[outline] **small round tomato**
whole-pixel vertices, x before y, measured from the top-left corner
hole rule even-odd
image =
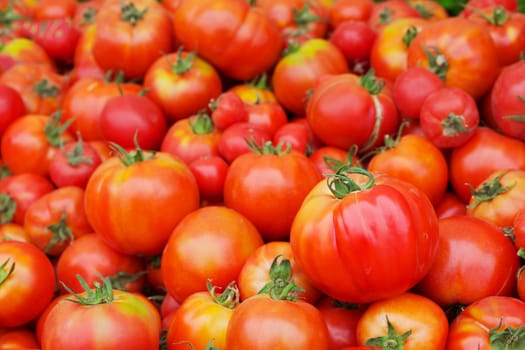
[[[252,124],[247,122],[239,122],[231,125],[224,130],[218,144],[218,149],[221,156],[230,164],[241,155],[247,153],[251,152],[250,148],[246,140],[260,144],[271,140],[271,136],[267,132]]]
[[[289,144],[291,148],[308,156],[320,147],[321,143],[314,135],[306,118],[304,117],[298,117],[283,125],[275,132],[273,139],[273,144]]]
[[[245,107],[246,114],[245,115],[245,121],[254,125],[260,129],[267,132],[272,139],[278,129],[287,124],[288,120],[287,115],[282,105],[276,102],[259,102],[251,104],[246,104]]]
[[[7,127],[16,119],[24,115],[26,111],[26,108],[23,100],[18,91],[9,86],[5,84],[0,84],[0,139],[4,132]]]
[[[466,214],[467,209],[466,205],[455,193],[447,191],[442,197],[440,201],[436,204],[434,206],[436,214],[439,219],[452,216],[458,214],[462,215]]]
[[[348,21],[349,22],[367,22],[371,15],[374,4],[374,0],[338,0],[334,1],[330,8],[329,13],[329,19],[331,27],[335,29],[343,23]]]
[[[218,203],[222,202],[223,198],[224,185],[229,166],[227,162],[222,157],[216,156],[211,156],[207,157],[202,157],[190,162],[189,167],[196,179],[199,189],[201,200],[208,204],[213,203]]]
[[[234,123],[244,121],[246,118],[246,113],[245,104],[239,95],[232,91],[225,91],[215,99],[212,99],[209,104],[211,112],[211,116],[213,123],[218,130],[223,130]]]

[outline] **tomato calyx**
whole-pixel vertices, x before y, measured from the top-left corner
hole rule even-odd
[[[152,159],[156,156],[156,152],[146,152],[139,147],[137,139],[137,135],[135,133],[134,139],[135,149],[128,152],[121,146],[119,144],[112,142],[108,143],[110,148],[116,155],[119,158],[123,165],[128,166],[141,162],[146,161]]]
[[[122,3],[121,10],[121,19],[126,22],[130,23],[133,27],[134,26],[139,22],[142,20],[148,9],[149,8],[144,8],[143,10],[139,10],[135,5],[134,3],[130,2],[129,3],[123,4]]]
[[[395,329],[389,320],[386,314],[386,318],[388,330],[388,334],[384,336],[373,338],[366,340],[365,345],[370,346],[377,346],[381,349],[386,350],[403,350],[403,345],[412,332],[413,331],[409,330],[402,334],[399,334]]]
[[[498,26],[502,26],[508,21],[509,17],[508,13],[503,6],[496,6],[490,14],[490,15],[485,14],[483,11],[478,8],[467,4],[465,7],[471,10],[477,14],[483,19],[492,25]]]
[[[435,74],[442,80],[445,80],[448,70],[449,66],[448,62],[446,58],[437,47],[431,47],[423,46],[422,48],[428,60],[428,69]]]
[[[209,293],[215,303],[230,309],[234,309],[240,302],[240,293],[235,281],[230,282],[227,286],[222,293],[217,293],[218,286],[213,286],[209,278],[207,281],[207,289]]]
[[[146,274],[146,271],[141,271],[137,273],[132,273],[120,271],[113,275],[108,277],[113,288],[115,289],[122,290],[126,290],[126,285],[135,281],[141,277],[142,276]]]
[[[9,176],[13,174],[6,164],[2,164],[0,167],[0,179],[2,179],[7,177]]]
[[[404,34],[402,38],[402,41],[406,48],[408,48],[412,42],[419,33],[420,30],[415,26],[411,26],[409,27],[408,27]]]
[[[431,11],[427,9],[424,5],[420,4],[416,4],[412,6],[410,6],[418,12],[423,19],[429,19],[433,17],[434,15]]]
[[[499,350],[513,350],[522,349],[525,344],[525,326],[516,327],[506,326],[503,330],[499,331],[501,327],[503,319],[501,319],[499,325],[489,330],[489,338],[492,349]]]
[[[465,122],[463,116],[454,114],[455,113],[451,113],[441,121],[442,131],[443,129],[443,135],[449,137],[459,134],[467,133],[475,129],[473,128],[465,128]]]
[[[249,140],[245,138],[245,142],[246,142],[250,150],[255,153],[261,155],[273,155],[282,156],[288,154],[291,150],[291,146],[289,142],[286,142],[286,148],[285,148],[285,143],[279,142],[275,147],[270,140],[263,142],[261,146],[254,140],[253,137]]]
[[[73,240],[74,236],[72,231],[67,224],[67,213],[64,211],[61,216],[60,220],[56,223],[50,224],[52,225],[47,226],[47,230],[51,232],[52,236],[50,241],[44,250],[46,254],[50,252],[53,247],[58,243],[64,243],[69,240]]]
[[[62,117],[62,111],[57,111],[51,115],[51,119],[46,125],[44,131],[46,138],[50,145],[57,147],[61,147],[63,144],[61,137],[63,133],[67,130],[72,123],[74,118],[69,119],[60,126],[61,115]]]
[[[36,93],[40,96],[44,98],[49,98],[56,97],[59,95],[60,91],[59,87],[50,83],[47,79],[42,79],[33,85],[33,88]]]
[[[209,134],[214,131],[215,127],[213,123],[212,119],[204,110],[200,110],[197,114],[193,121],[189,121],[192,132],[197,135],[204,135]]]
[[[508,191],[516,185],[514,184],[507,186],[502,186],[502,183],[500,181],[501,177],[505,174],[500,174],[490,181],[484,182],[478,189],[474,189],[469,183],[471,189],[472,197],[474,197],[474,202],[469,205],[468,208],[473,208],[484,202],[487,202],[492,200],[498,196]]]
[[[521,122],[525,122],[525,115],[511,115],[509,116],[505,116],[502,118],[507,119],[518,121]],[[521,103],[525,104],[525,97],[519,96],[517,96]]]
[[[289,259],[283,258],[282,255],[277,255],[273,260],[269,271],[270,281],[262,287],[257,294],[268,294],[273,299],[277,300],[296,301],[298,297],[297,292],[304,292],[303,288],[299,286],[291,279],[292,275],[291,263]]]
[[[0,193],[0,224],[4,224],[12,222],[15,213],[17,208],[17,205],[13,198],[8,194],[4,192],[5,193]]]
[[[310,10],[310,0],[307,0],[304,4],[300,9],[293,7],[293,20],[295,24],[302,28],[306,28],[310,23],[321,22],[325,20],[318,16]]]
[[[335,172],[340,168],[344,166],[348,165],[352,166],[357,164],[354,163],[354,159],[358,151],[358,146],[354,144],[350,148],[348,152],[344,162],[339,160],[332,157],[326,156],[323,157],[323,161],[325,162],[326,166]]]
[[[71,290],[65,283],[61,282],[66,291],[72,295],[72,298],[66,298],[65,300],[84,305],[97,305],[107,303],[111,303],[114,299],[113,288],[109,279],[102,276],[100,276],[103,284],[101,285],[99,281],[93,282],[94,288],[90,288],[86,281],[77,273],[77,279],[84,289],[84,293],[78,294]]]
[[[17,22],[24,19],[24,18],[14,11],[14,1],[10,1],[5,9],[0,9],[0,27],[7,28],[12,28],[12,25]]]
[[[327,180],[328,188],[335,197],[341,199],[353,192],[355,192],[369,189],[373,187],[375,183],[373,175],[368,171],[362,168],[346,165],[341,167],[337,170],[335,174],[327,174]],[[348,177],[348,174],[360,174],[365,176],[369,179],[364,185],[360,185],[352,179]]]
[[[374,69],[369,69],[366,73],[359,78],[359,84],[364,88],[372,95],[376,95],[380,94],[383,89],[385,85],[385,81],[381,79],[376,77]]]
[[[384,7],[378,15],[379,21],[378,19],[378,24],[381,25],[385,25],[390,23],[392,22],[393,10],[387,7]]]
[[[97,12],[93,7],[89,6],[87,6],[87,7],[82,14],[82,18],[81,25],[86,25],[94,23],[95,17]]]
[[[75,167],[83,163],[88,164],[92,164],[93,162],[92,158],[86,157],[84,155],[83,142],[82,138],[79,133],[78,141],[77,142],[71,151],[72,152],[65,152],[64,150],[64,154],[67,160],[67,163],[72,166]]]
[[[11,258],[7,258],[0,266],[0,286],[4,283],[13,272],[15,268],[16,263],[14,261],[8,268],[8,266],[10,259]]]
[[[177,54],[177,58],[175,64],[171,64],[170,67],[172,71],[173,72],[178,75],[182,75],[188,72],[193,66],[194,60],[196,55],[195,51],[190,52],[185,56],[187,57],[183,57],[183,47],[181,46],[178,51]]]

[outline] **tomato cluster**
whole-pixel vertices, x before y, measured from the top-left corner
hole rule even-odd
[[[454,350],[525,349],[525,13],[525,2],[515,0],[471,0],[453,10],[447,1],[413,0],[0,0],[0,349],[175,349]]]

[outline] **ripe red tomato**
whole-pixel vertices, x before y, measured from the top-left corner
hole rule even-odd
[[[447,191],[438,203],[434,205],[435,210],[436,214],[439,219],[452,216],[458,214],[462,215],[466,214],[467,209],[465,204],[455,193]]]
[[[412,7],[408,1],[398,0],[391,0],[383,2],[375,2],[370,15],[368,21],[372,27],[379,31],[381,31],[387,26],[401,19],[414,18],[422,18],[421,14],[416,9]]]
[[[519,260],[512,242],[502,233],[498,227],[481,219],[464,215],[456,215],[439,220],[439,246],[435,258],[429,271],[419,284],[417,288],[419,293],[430,298],[442,306],[450,306],[456,303],[467,305],[482,298],[493,295],[512,295],[516,282],[516,275],[519,265]]]
[[[367,22],[371,15],[374,4],[374,0],[338,0],[333,2],[333,3],[330,7],[329,19],[331,27],[335,29],[344,22],[349,22],[353,21],[358,22]]]
[[[0,302],[2,306],[0,310],[0,328],[22,326],[37,318],[51,300],[55,290],[55,274],[53,266],[47,256],[35,246],[29,243],[11,241],[0,243]]]
[[[56,67],[54,62],[40,45],[29,39],[20,37],[11,38],[0,47],[0,73],[3,73],[13,66],[23,63],[25,64],[30,63],[34,63],[42,65],[55,72]],[[2,35],[1,41],[4,37]],[[8,35],[4,36],[8,38]]]
[[[94,41],[96,27],[94,24],[90,24],[84,29],[77,43],[73,59],[73,66],[69,74],[70,80],[72,85],[82,78],[96,78],[100,80],[104,80],[105,73],[95,60],[92,50]],[[92,3],[94,1],[90,1],[88,4]]]
[[[245,121],[268,133],[272,139],[273,138],[278,129],[287,124],[288,122],[287,114],[282,105],[276,102],[262,101],[263,102],[249,103],[245,103]]]
[[[213,123],[217,129],[222,130],[235,123],[245,120],[246,116],[245,104],[239,95],[233,91],[225,91],[219,95],[216,99],[212,99],[209,104],[209,107],[211,111],[211,116]]]
[[[350,164],[355,166],[359,166],[360,162],[355,148],[351,148],[348,152],[340,148],[331,146],[322,146],[313,152],[309,157],[310,161],[313,162],[316,167],[323,176],[327,176],[336,172],[338,168],[346,164]]]
[[[397,295],[411,288],[422,279],[430,268],[436,254],[438,241],[438,225],[434,210],[427,196],[415,186],[386,174],[371,174],[363,169],[346,166],[339,169],[336,174],[319,182],[309,193],[295,217],[291,228],[290,241],[294,257],[315,286],[330,297],[343,301],[355,303],[365,303]]]
[[[236,211],[222,206],[206,206],[198,209],[185,216],[173,231],[165,248],[162,257],[161,267],[165,285],[168,292],[180,303],[186,298],[193,293],[206,290],[208,278],[218,287],[225,288],[231,282],[237,279],[240,271],[246,260],[256,248],[263,244],[262,238],[253,224],[245,217]]]
[[[255,142],[259,145],[272,139],[267,132],[252,124],[247,122],[239,122],[231,125],[224,130],[218,144],[218,149],[221,156],[230,164],[241,155],[246,153],[250,153],[251,151],[246,141],[247,140]]]
[[[111,97],[106,103],[100,114],[100,127],[104,140],[116,143],[126,149],[133,148],[137,143],[142,149],[151,150],[159,150],[163,138],[167,129],[167,122],[165,116],[159,106],[147,97],[142,95],[123,94],[118,96]]]
[[[34,333],[28,329],[21,327],[6,329],[0,330],[0,349],[39,349],[40,345]]]
[[[0,242],[9,241],[16,241],[28,243],[31,243],[31,240],[28,234],[22,225],[17,224],[13,223],[7,223],[0,225]]]
[[[42,0],[37,3],[33,9],[33,18],[40,20],[51,19],[69,18],[70,19],[72,18],[76,10],[77,3],[73,0]]]
[[[224,185],[229,167],[228,163],[221,156],[211,156],[207,157],[202,157],[193,161],[189,165],[189,167],[196,179],[199,189],[201,201],[208,204],[215,203],[221,203],[223,200]]]
[[[9,86],[5,84],[0,84],[0,139],[8,126],[16,119],[22,116],[26,113],[26,108],[23,100],[21,96],[18,91]]]
[[[299,152],[309,156],[321,146],[321,142],[316,138],[306,118],[304,117],[299,117],[291,120],[287,123],[281,126],[275,133],[273,139],[273,144],[277,145],[281,142],[283,144],[290,144],[291,148]]]

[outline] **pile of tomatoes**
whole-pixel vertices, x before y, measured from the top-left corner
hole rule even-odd
[[[434,0],[0,0],[0,349],[173,349],[454,350],[525,349],[525,13],[523,0],[470,0],[458,13]]]

